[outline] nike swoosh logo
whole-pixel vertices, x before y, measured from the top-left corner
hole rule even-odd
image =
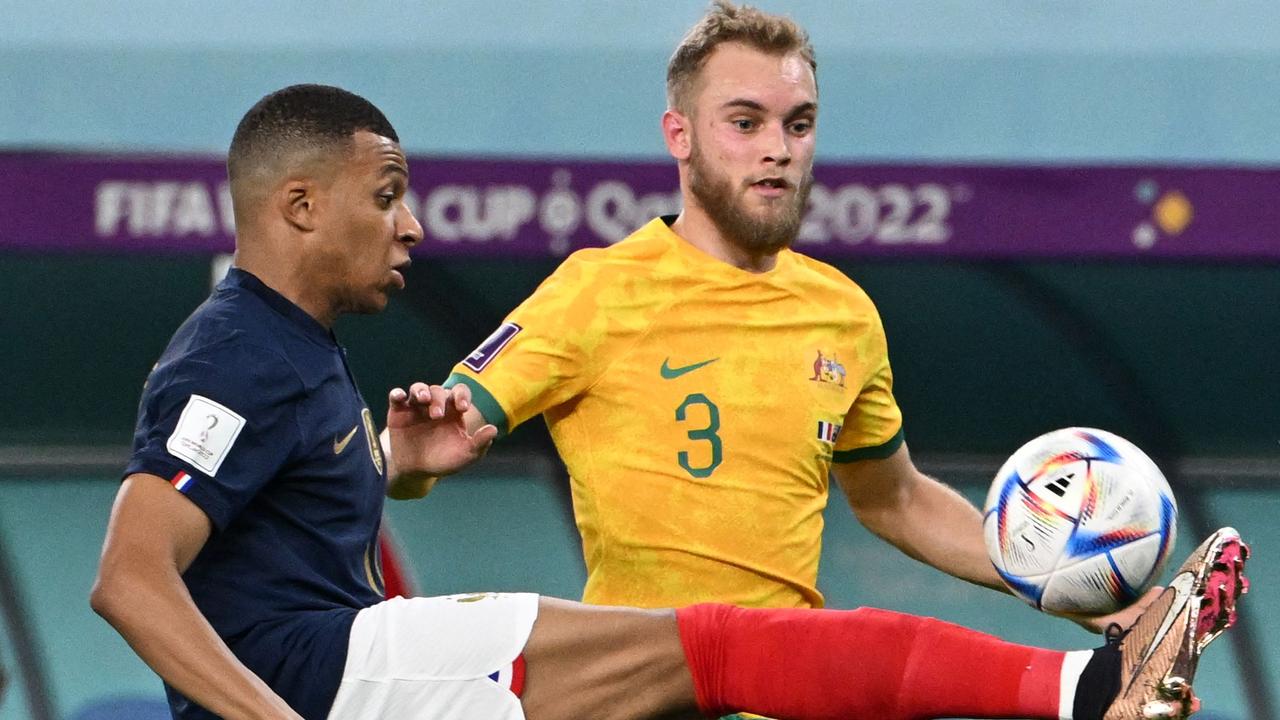
[[[719,357],[692,364],[674,368],[669,366],[669,358],[665,359],[660,370],[662,379],[674,379],[715,362],[719,359]]]
[[[357,431],[359,426],[357,425],[340,441],[335,438],[333,446],[333,451],[335,455],[341,454],[345,449]]]
[[[1175,598],[1170,608],[1174,612],[1167,612],[1165,617],[1149,644],[1140,662],[1135,665],[1133,675],[1130,680],[1130,685],[1141,670],[1150,659],[1172,627],[1191,596],[1195,578],[1194,573],[1185,573],[1173,579],[1167,586],[1175,591]],[[1195,622],[1194,617],[1190,622]]]

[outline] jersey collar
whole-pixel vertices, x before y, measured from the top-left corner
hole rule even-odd
[[[671,227],[679,215],[667,215],[656,218],[650,222],[650,226],[659,234],[665,236],[670,244],[684,257],[699,266],[703,272],[713,272],[735,280],[770,281],[786,274],[793,262],[793,251],[789,248],[784,248],[777,253],[775,266],[770,270],[758,273],[745,270],[706,253],[675,232]]]
[[[285,297],[268,286],[253,274],[239,268],[232,267],[217,288],[221,289],[240,289],[253,293],[275,311],[289,320],[307,336],[325,345],[336,345],[336,340],[331,331],[323,326],[309,314]]]

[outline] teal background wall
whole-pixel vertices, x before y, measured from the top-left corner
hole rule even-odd
[[[386,111],[410,149],[419,152],[609,156],[663,156],[658,129],[666,58],[707,4],[701,0],[557,2],[552,0],[407,2],[278,3],[135,0],[114,4],[84,0],[26,3],[6,1],[0,33],[0,145],[91,147],[222,152],[241,113],[258,97],[285,84],[303,81],[333,82],[367,95]],[[1105,160],[1123,159],[1251,163],[1280,161],[1280,97],[1273,90],[1280,68],[1280,6],[1265,0],[1212,1],[998,0],[778,0],[759,3],[769,10],[788,13],[809,28],[820,56],[821,152],[829,158]]]
[[[664,61],[705,5],[701,0],[562,2],[219,2],[0,2],[0,150],[26,148],[222,153],[243,110],[263,94],[292,81],[334,82],[369,96],[387,112],[413,154],[663,158],[659,129]],[[1180,555],[1206,527],[1235,523],[1255,545],[1249,634],[1263,662],[1243,663],[1248,647],[1233,640],[1214,647],[1201,668],[1206,717],[1269,720],[1249,713],[1251,695],[1280,692],[1280,637],[1269,619],[1279,610],[1280,504],[1280,266],[1072,263],[1000,264],[877,262],[841,266],[876,298],[887,328],[912,451],[976,498],[1001,458],[1023,441],[1049,428],[1086,423],[1119,431],[1161,457],[1185,506]],[[1280,5],[1262,1],[873,0],[761,2],[809,26],[820,58],[820,156],[842,160],[1241,164],[1280,164]],[[49,256],[0,253],[0,551],[15,570],[8,590],[24,600],[57,717],[70,718],[94,699],[123,693],[159,697],[159,683],[87,605],[86,597],[142,380],[172,331],[208,291],[210,257]],[[538,422],[529,424],[496,450],[492,469],[447,481],[425,502],[393,505],[389,512],[427,592],[528,588],[573,598],[580,591],[582,567],[557,468]],[[555,265],[549,260],[520,264],[486,261],[416,264],[407,290],[383,316],[345,320],[339,330],[374,409],[389,385],[440,377]],[[821,583],[833,606],[876,605],[936,615],[1024,641],[1070,648],[1091,644],[1086,634],[1004,598],[940,577],[868,537],[835,497],[830,509]],[[0,706],[0,720],[26,720],[32,711],[19,674]],[[0,662],[15,667],[15,638],[0,624]]]
[[[1070,263],[1007,264],[882,262],[841,264],[875,299],[886,324],[898,398],[904,409],[910,444],[916,451],[1003,454],[1045,430],[1070,424],[1111,428],[1158,454],[1280,457],[1280,374],[1274,370],[1280,339],[1280,266]],[[0,255],[0,338],[0,373],[11,380],[0,397],[0,443],[128,444],[140,385],[178,323],[208,295],[210,258],[68,257]],[[344,318],[337,327],[373,409],[382,412],[386,388],[420,379],[441,381],[557,263],[425,260],[410,267],[407,288],[381,316]]]

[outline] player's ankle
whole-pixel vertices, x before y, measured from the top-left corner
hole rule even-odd
[[[1077,682],[1072,712],[1072,720],[1101,720],[1119,693],[1121,682],[1121,648],[1119,643],[1109,639],[1106,645],[1093,651],[1082,671]]]

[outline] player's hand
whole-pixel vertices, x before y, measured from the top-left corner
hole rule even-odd
[[[1067,614],[1060,614],[1060,616],[1071,620],[1093,633],[1102,634],[1113,624],[1119,626],[1122,630],[1126,630],[1132,626],[1149,605],[1153,603],[1163,589],[1160,585],[1150,589],[1129,606],[1108,615],[1096,616],[1091,616]]]
[[[392,485],[431,479],[456,472],[483,456],[497,435],[497,428],[489,423],[469,432],[465,413],[472,407],[469,388],[460,384],[447,389],[437,385],[415,383],[409,389],[395,388],[390,391],[387,424],[389,439],[388,470]]]

